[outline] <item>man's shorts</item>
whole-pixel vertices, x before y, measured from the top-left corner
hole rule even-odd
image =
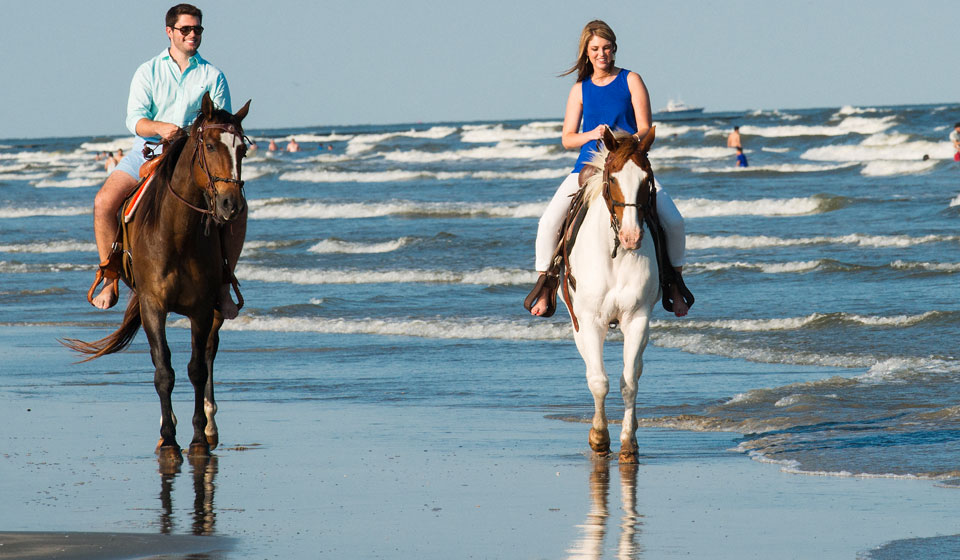
[[[145,138],[137,137],[131,149],[117,165],[114,169],[114,172],[121,171],[127,174],[139,182],[139,173],[140,167],[147,161],[143,155],[143,150],[145,142]],[[158,155],[161,151],[161,146],[154,146],[154,153]]]

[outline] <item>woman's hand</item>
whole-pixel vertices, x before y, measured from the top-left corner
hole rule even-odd
[[[589,132],[588,141],[601,140],[603,136],[604,131],[607,127],[603,123]]]

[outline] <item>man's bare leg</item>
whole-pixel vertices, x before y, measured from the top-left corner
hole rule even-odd
[[[118,226],[117,214],[124,199],[137,184],[138,180],[122,171],[114,171],[109,176],[95,197],[94,210],[94,231],[100,263],[104,262],[109,258],[113,242],[115,241]],[[106,309],[111,307],[116,303],[118,296],[112,282],[105,282],[103,287],[99,294],[93,298],[93,305],[100,309]]]
[[[238,217],[230,223],[224,226],[221,232],[224,237],[224,244],[225,256],[230,273],[233,274],[242,251],[245,236],[247,221],[247,207],[245,206]],[[231,286],[228,279],[221,287],[219,303],[219,308],[224,318],[229,320],[237,317],[240,309],[233,300],[230,292]]]

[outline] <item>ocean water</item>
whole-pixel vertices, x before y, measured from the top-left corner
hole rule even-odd
[[[956,350],[960,332],[960,170],[946,137],[960,110],[956,105],[783,110],[717,114],[659,122],[651,159],[659,179],[686,218],[688,251],[685,278],[698,299],[689,317],[679,320],[658,309],[637,402],[643,427],[732,432],[732,450],[797,473],[933,479],[950,486],[960,477],[960,360]],[[273,368],[219,370],[220,399],[352,399],[361,402],[532,409],[558,421],[586,422],[593,408],[565,310],[550,319],[532,319],[520,305],[533,281],[533,244],[538,216],[576,157],[559,146],[560,121],[511,121],[251,130],[260,148],[243,164],[251,213],[247,242],[238,272],[248,304],[240,318],[225,325],[222,363],[234,348],[272,353]],[[106,175],[93,154],[131,145],[129,136],[0,140],[0,324],[7,328],[56,326],[89,341],[119,325],[120,311],[97,312],[83,300],[97,260],[92,235],[92,199]],[[140,378],[113,377],[106,391],[149,382],[149,363],[142,335],[133,345],[135,359],[106,358],[72,372],[51,373],[51,383],[102,383],[104,374],[138,363]],[[739,124],[751,167],[737,170],[724,136]],[[31,373],[0,367],[0,385],[15,392],[30,384]],[[613,331],[607,348],[608,371],[619,372],[619,332]],[[185,320],[171,316],[170,334],[178,351],[186,346]],[[266,152],[271,137],[282,145],[293,136],[303,146],[300,153]],[[343,365],[343,372],[313,375],[317,362]],[[610,417],[619,415],[619,395],[610,395]]]

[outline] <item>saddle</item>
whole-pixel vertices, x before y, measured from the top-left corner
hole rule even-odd
[[[599,170],[586,165],[580,172],[578,177],[579,189],[572,197],[571,203],[560,229],[561,234],[552,258],[550,267],[545,274],[541,274],[536,285],[524,301],[524,307],[529,311],[536,302],[542,291],[546,289],[547,309],[541,317],[550,317],[555,313],[557,292],[562,279],[564,299],[572,314],[572,298],[570,288],[576,291],[576,280],[569,269],[569,258],[587,210],[584,193],[587,179]],[[649,212],[645,214],[644,219],[653,237],[659,272],[659,279],[662,295],[661,304],[666,311],[673,312],[674,307],[673,288],[677,288],[685,303],[690,307],[694,304],[695,298],[683,281],[682,274],[678,273],[670,263],[666,249],[666,237],[656,212],[656,189],[651,185]],[[576,317],[572,316],[575,328],[578,328]]]
[[[99,264],[94,281],[88,290],[87,299],[91,305],[97,287],[102,283],[112,282],[115,293],[119,294],[119,282],[121,278],[131,290],[135,290],[135,282],[132,270],[132,255],[129,250],[130,246],[128,223],[132,220],[136,209],[144,192],[149,188],[160,164],[168,152],[163,150],[156,156],[148,155],[149,159],[139,168],[139,183],[124,200],[118,212],[118,229],[108,258]],[[232,273],[224,259],[223,270],[224,276],[232,286],[238,300],[238,309],[243,308],[244,302],[236,276]],[[145,148],[144,152],[146,156],[149,149]]]

